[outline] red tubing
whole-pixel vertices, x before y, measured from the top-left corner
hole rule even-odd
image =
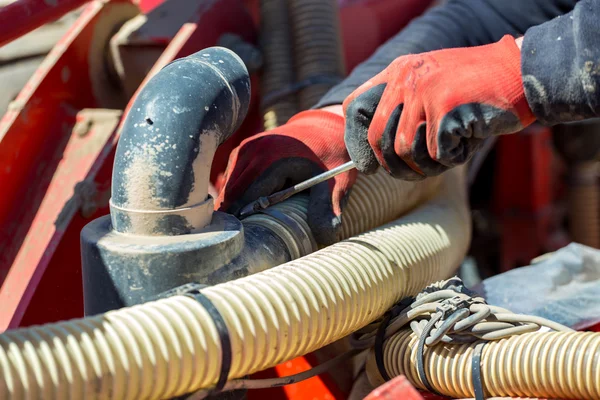
[[[67,13],[86,3],[88,0],[19,0],[15,2],[0,8],[0,47],[38,28],[47,23],[58,19]]]

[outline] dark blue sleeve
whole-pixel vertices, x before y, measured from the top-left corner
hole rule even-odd
[[[600,117],[600,0],[581,0],[571,12],[541,25],[533,27],[526,32],[522,48],[522,69],[525,91],[529,105],[540,122],[550,125],[563,122],[569,122],[596,117]]]
[[[321,107],[334,104],[341,104],[346,97],[362,84],[383,70],[396,58],[403,55],[418,53],[446,48],[461,47],[488,44],[499,40],[506,34],[520,36],[529,28],[543,23],[572,10],[578,0],[448,0],[445,4],[431,9],[422,16],[414,20],[401,32],[379,48],[368,60],[357,66],[344,81],[329,91],[321,100],[316,107]]]

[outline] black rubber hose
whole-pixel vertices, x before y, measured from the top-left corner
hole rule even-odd
[[[292,41],[288,8],[288,2],[284,0],[260,0],[260,16],[261,20],[260,43],[264,61],[261,79],[262,108],[265,131],[286,123],[298,110],[294,92],[286,92],[286,88],[291,88],[295,81]]]
[[[298,93],[298,103],[301,111],[313,107],[328,90],[342,80],[345,75],[344,60],[337,1],[333,0],[288,0],[290,5],[290,14],[292,25],[292,32],[294,47],[296,79],[300,89]]]

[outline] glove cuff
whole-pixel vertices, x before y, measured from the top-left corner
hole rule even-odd
[[[343,135],[345,124],[344,117],[328,111],[320,110],[307,110],[297,114],[290,119],[286,125],[301,126],[305,126],[310,130],[318,129],[324,133],[338,132]]]
[[[501,40],[490,46],[494,46],[496,51],[504,58],[506,64],[516,75],[513,80],[518,83],[518,92],[514,99],[514,108],[524,128],[537,120],[525,96],[525,90],[523,84],[521,69],[521,50],[516,43],[516,39],[510,35],[505,35]]]

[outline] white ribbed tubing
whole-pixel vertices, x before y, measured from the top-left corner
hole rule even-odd
[[[481,360],[481,371],[484,390],[488,397],[530,397],[573,399],[600,399],[600,333],[592,332],[533,332],[487,343],[483,349]],[[454,398],[470,398],[475,397],[472,382],[472,354],[477,343],[460,345],[441,344],[426,349],[424,361],[428,379],[433,388],[442,394]],[[416,361],[418,337],[409,329],[398,332],[384,343],[384,364],[390,377],[405,375],[414,386],[424,389],[417,372]],[[370,356],[367,369],[370,380],[375,385],[382,382],[374,362],[374,357]]]
[[[466,253],[470,239],[470,220],[464,192],[464,174],[461,169],[445,174],[440,192],[433,199],[410,214],[374,231],[357,236],[270,270],[202,290],[224,317],[230,333],[233,355],[230,378],[240,377],[314,350],[341,338],[378,318],[401,297],[418,292],[429,283],[449,277]],[[221,346],[214,324],[202,306],[193,299],[178,296],[88,318],[6,332],[0,336],[0,399],[40,398],[49,399],[101,398],[106,399],[156,399],[172,397],[212,385],[217,381],[221,365]]]

